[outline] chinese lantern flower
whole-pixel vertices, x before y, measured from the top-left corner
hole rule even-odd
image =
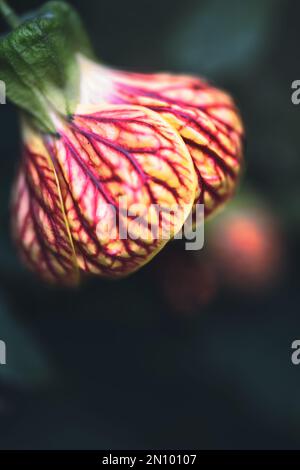
[[[229,209],[213,224],[208,245],[212,266],[213,264],[224,284],[242,292],[259,292],[274,285],[280,276],[281,272],[284,268],[283,240],[280,228],[273,214],[263,207],[253,207],[245,205],[242,211],[238,209]]]
[[[230,96],[198,78],[183,75],[131,73],[115,70],[96,62],[86,34],[76,13],[68,4],[61,2],[49,2],[31,17],[22,22],[12,12],[4,2],[0,0],[0,9],[15,28],[1,40],[0,53],[1,78],[7,83],[7,96],[20,108],[23,144],[21,162],[13,192],[12,216],[13,234],[24,260],[29,267],[47,281],[73,285],[79,282],[82,273],[92,273],[106,277],[115,278],[130,274],[151,260],[181,229],[196,204],[204,203],[206,216],[212,214],[234,193],[241,166],[243,129],[238,112]]]

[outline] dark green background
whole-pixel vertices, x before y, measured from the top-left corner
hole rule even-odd
[[[151,0],[73,1],[90,32],[98,56],[104,61],[124,68],[146,70],[163,69],[203,74],[233,93],[241,109],[247,130],[246,155],[246,173],[242,184],[266,202],[280,220],[284,231],[286,256],[286,270],[277,288],[258,295],[244,295],[222,290],[212,304],[189,316],[176,315],[166,304],[154,277],[152,264],[128,279],[120,282],[107,282],[97,279],[89,280],[77,291],[48,289],[22,267],[9,237],[9,196],[20,148],[17,114],[10,104],[0,107],[0,336],[7,344],[7,366],[0,366],[0,447],[4,449],[81,448],[113,449],[148,448],[300,448],[300,369],[290,363],[291,341],[300,338],[299,247],[300,108],[291,104],[291,81],[300,78],[299,42],[300,2],[269,0],[206,0]],[[19,13],[39,6],[42,2],[22,0],[10,2]],[[1,21],[1,32],[7,28]]]

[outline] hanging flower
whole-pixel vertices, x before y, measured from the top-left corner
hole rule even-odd
[[[2,40],[0,47],[0,65],[9,98],[22,109],[22,125],[23,147],[21,164],[13,192],[13,234],[27,265],[48,281],[72,285],[78,283],[81,273],[91,273],[113,278],[130,274],[145,264],[171,239],[178,233],[197,203],[204,203],[206,216],[212,214],[233,194],[241,166],[241,145],[243,130],[239,116],[231,97],[196,77],[165,74],[140,74],[117,71],[96,63],[88,39],[74,10],[64,2],[49,2],[31,19],[20,22],[4,2],[0,2],[1,9],[15,29]]]

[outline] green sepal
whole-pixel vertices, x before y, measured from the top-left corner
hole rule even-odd
[[[33,15],[28,16],[19,26],[0,40],[0,79],[6,83],[6,93],[9,99],[31,116],[36,125],[43,131],[50,132],[55,132],[49,111],[51,110],[64,115],[71,113],[78,100],[79,88],[79,74],[76,53],[81,53],[89,57],[93,56],[89,41],[76,11],[68,3],[57,1],[52,1],[46,4]]]

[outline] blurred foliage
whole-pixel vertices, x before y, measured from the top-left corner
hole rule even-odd
[[[275,0],[254,0],[246,2],[235,0],[222,1],[216,0],[211,0],[197,3],[192,14],[190,11],[175,23],[173,34],[169,36],[167,53],[172,57],[177,68],[206,75],[211,79],[231,79],[240,80],[244,78],[246,74],[250,73],[257,64],[264,59],[269,47],[274,29],[278,28],[279,2]]]
[[[7,341],[8,366],[0,366],[0,447],[5,448],[236,448],[300,448],[298,389],[300,385],[300,371],[290,363],[290,344],[300,333],[299,301],[300,221],[298,205],[299,199],[300,155],[299,126],[300,108],[291,104],[291,81],[300,78],[298,55],[300,2],[274,0],[206,0],[143,0],[74,2],[90,31],[99,58],[120,67],[145,70],[166,69],[205,75],[233,93],[241,110],[246,126],[245,172],[241,187],[251,187],[251,197],[258,206],[265,204],[281,223],[286,241],[286,261],[288,268],[276,289],[254,296],[222,290],[211,304],[199,308],[194,316],[180,316],[164,301],[156,274],[163,271],[165,257],[163,253],[136,275],[120,282],[109,282],[96,279],[89,280],[76,291],[47,288],[23,268],[10,237],[9,216],[10,193],[19,155],[19,132],[15,110],[8,104],[0,107],[1,139],[0,178],[0,338]],[[38,0],[10,1],[20,13],[43,3]],[[242,208],[244,200],[242,192],[237,195],[235,202]],[[165,250],[169,257],[174,245]],[[199,253],[199,262],[206,251]]]

